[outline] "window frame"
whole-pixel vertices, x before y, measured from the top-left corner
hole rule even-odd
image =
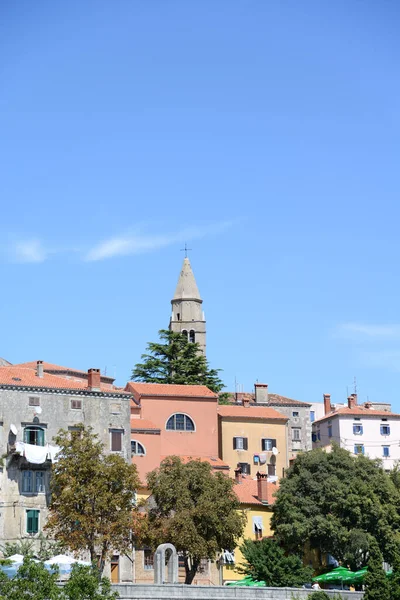
[[[124,429],[118,428],[110,428],[109,432],[110,434],[110,452],[114,452],[119,453],[123,452],[124,445],[123,443],[124,433]],[[120,446],[121,446],[119,450],[114,450],[113,447],[113,434],[120,434]]]
[[[382,457],[385,458],[390,458],[390,446],[388,445],[383,445],[382,448]],[[385,450],[387,450],[387,453],[385,453]]]
[[[250,463],[244,462],[238,462],[238,466],[241,470],[243,475],[251,475],[251,467]]]
[[[301,428],[297,427],[292,427],[292,441],[296,441],[297,442],[301,441]],[[298,437],[295,437],[295,431],[297,435],[298,433]]]
[[[143,551],[143,569],[147,571],[148,570],[154,570],[154,552],[149,548],[144,548]],[[146,555],[147,552],[147,557]]]
[[[360,455],[364,455],[365,453],[365,449],[364,444],[354,444],[354,453],[356,456]],[[361,451],[356,451],[356,448],[361,448]]]
[[[332,425],[328,425],[328,436],[329,438],[333,437],[333,434]]]
[[[32,425],[28,424],[30,425],[25,425],[23,431],[23,439],[24,443],[41,447],[43,447],[46,445],[45,434],[45,428],[36,425]],[[32,432],[33,431],[37,432],[35,433],[41,432],[42,434],[42,439],[43,443],[41,444],[36,443],[32,444],[31,443],[31,442],[27,440],[28,436],[28,432]],[[38,436],[36,434],[35,436],[35,440],[37,440]]]
[[[380,424],[380,434],[383,436],[389,436],[391,432],[390,428],[390,424]],[[382,430],[386,429],[387,430],[386,433]]]
[[[35,407],[33,408],[40,406],[40,400],[41,400],[40,396],[29,396],[28,399],[28,406],[31,407]]]
[[[310,410],[310,421],[312,424],[315,420],[315,410]]]
[[[168,431],[175,431],[180,432],[191,433],[196,432],[196,426],[195,422],[191,416],[186,413],[181,412],[177,412],[172,414],[167,418],[167,419],[165,423],[165,430]],[[176,426],[176,416],[178,415],[182,415],[185,417],[184,420],[184,425],[185,425],[183,429],[177,429]],[[175,427],[174,428],[170,428],[169,429],[168,424],[171,418],[174,418],[174,423]],[[193,429],[187,429],[186,426],[187,419],[192,423],[193,427]]]
[[[233,448],[234,450],[243,451],[247,451],[248,449],[248,437],[244,436],[233,436]],[[237,440],[241,440],[241,446],[238,446]]]
[[[363,435],[363,425],[360,423],[353,423],[353,435]],[[356,428],[358,428],[361,430],[357,432],[356,429]]]
[[[295,418],[299,418],[300,414],[299,415],[299,411],[292,411],[292,417]]]
[[[188,339],[189,343],[195,343],[196,341],[196,334],[195,330],[191,329],[189,330]]]
[[[81,398],[70,398],[70,410],[81,410],[83,409],[83,405],[82,400]],[[78,404],[78,406],[73,406],[74,402]]]
[[[131,439],[131,456],[144,456],[146,455],[146,451],[145,447],[142,443],[137,440],[133,439]],[[132,449],[132,443],[133,443],[140,446],[143,450],[143,452],[133,452]]]
[[[40,510],[36,509],[26,509],[26,527],[25,527],[27,535],[37,535],[40,531]],[[35,513],[35,519],[37,527],[37,531],[31,530],[29,530],[29,519],[33,519],[34,517],[33,515],[29,516],[29,513]]]
[[[272,452],[272,448],[275,447],[277,447],[276,439],[274,438],[261,438],[261,448],[262,452]],[[267,446],[266,442],[271,442],[270,446],[269,448],[265,447]]]

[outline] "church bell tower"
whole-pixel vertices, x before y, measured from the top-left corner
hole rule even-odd
[[[179,332],[187,336],[189,342],[195,342],[199,343],[201,352],[206,355],[206,323],[204,313],[202,309],[202,301],[194,276],[189,259],[185,257],[173,299],[171,300],[172,308],[172,313],[169,326],[170,331]]]

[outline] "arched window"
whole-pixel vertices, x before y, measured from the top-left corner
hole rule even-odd
[[[181,333],[187,340],[188,334],[187,330],[182,330]]]
[[[29,426],[24,428],[24,442],[28,444],[40,446],[45,446],[45,440],[44,429],[40,427]]]
[[[189,342],[191,343],[195,343],[195,332],[194,330],[190,330],[189,335]]]
[[[195,431],[195,426],[193,420],[189,416],[180,413],[176,413],[169,418],[166,425],[166,430],[190,431]]]
[[[134,455],[145,455],[146,453],[144,446],[139,442],[135,440],[131,440],[131,454]]]

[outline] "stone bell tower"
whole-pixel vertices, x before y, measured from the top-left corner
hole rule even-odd
[[[189,342],[195,342],[199,343],[202,353],[206,355],[206,323],[204,313],[202,309],[202,301],[194,276],[189,259],[185,257],[173,299],[171,300],[172,308],[172,313],[169,326],[170,331],[180,332],[188,337]]]

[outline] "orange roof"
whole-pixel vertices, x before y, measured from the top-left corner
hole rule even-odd
[[[157,426],[149,420],[139,418],[139,419],[135,418],[131,418],[131,430],[160,430],[160,427]]]
[[[79,381],[44,372],[42,377],[36,376],[36,369],[25,368],[17,366],[6,367],[0,367],[0,386],[3,385],[19,387],[45,388],[54,389],[66,389],[86,391],[91,391],[87,388],[86,381]],[[102,384],[100,387],[101,392],[116,393],[127,396],[127,392],[111,388]]]
[[[193,460],[197,460],[201,462],[206,462],[210,464],[214,469],[221,470],[229,470],[229,465],[220,459],[216,457],[194,456],[187,455],[185,456],[179,456],[180,460],[185,464]],[[161,459],[167,458],[167,456],[162,456]]]
[[[179,397],[188,398],[192,397],[217,399],[218,395],[205,386],[201,385],[184,385],[168,384],[146,383],[128,382],[125,389],[133,394],[137,397]]]
[[[274,419],[278,419],[286,422],[289,419],[284,415],[273,408],[267,407],[259,407],[249,406],[249,407],[230,405],[220,405],[217,409],[218,414],[222,417],[231,417],[245,419],[265,419],[269,420]]]
[[[44,371],[54,371],[75,373],[84,375],[88,375],[87,371],[82,370],[69,367],[66,367],[46,362],[42,362]],[[32,361],[28,362],[12,365],[16,367],[31,368],[36,369],[37,365],[37,361]],[[112,377],[101,374],[101,378],[106,378],[112,380],[114,379]]]
[[[372,408],[367,408],[363,406],[357,406],[353,408],[345,407],[340,408],[325,415],[314,422],[315,423],[341,415],[374,417],[400,417],[400,414],[398,414],[382,410],[376,410]]]
[[[243,504],[253,504],[267,506],[273,505],[275,501],[274,495],[278,488],[279,488],[279,484],[268,482],[267,495],[268,505],[263,504],[258,498],[258,485],[257,480],[253,479],[248,479],[243,476],[242,483],[235,483],[234,490],[239,500]]]

